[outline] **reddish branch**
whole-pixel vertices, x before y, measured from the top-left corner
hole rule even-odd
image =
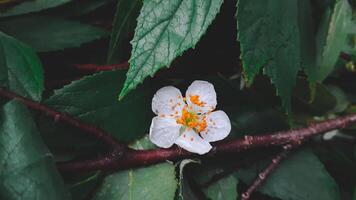
[[[74,65],[74,67],[82,71],[92,72],[109,71],[120,69],[128,69],[129,67],[129,63],[127,62],[124,63],[112,65],[105,65],[87,64],[78,64]]]
[[[294,145],[286,145],[285,147],[284,145],[284,150],[275,157],[274,157],[269,165],[260,173],[259,173],[257,177],[252,184],[247,190],[247,191],[242,194],[242,200],[249,200],[253,192],[257,190],[267,179],[272,173],[287,156],[293,148],[295,148],[300,145],[298,145],[292,146]]]
[[[105,170],[124,169],[145,166],[170,160],[175,160],[197,156],[175,146],[171,148],[165,149],[160,148],[152,150],[133,150],[118,142],[106,132],[91,125],[81,122],[74,118],[64,113],[59,112],[51,108],[15,94],[0,87],[0,95],[9,99],[15,99],[23,103],[30,108],[44,113],[54,118],[54,120],[69,124],[85,131],[89,134],[108,144],[114,148],[113,152],[103,157],[85,161],[74,161],[58,163],[59,169],[63,171],[78,171]],[[227,141],[223,141],[215,144],[213,148],[206,156],[216,156],[222,154],[239,152],[250,149],[259,147],[280,146],[284,146],[288,144],[295,145],[299,145],[306,140],[314,136],[331,130],[343,128],[351,124],[356,122],[356,114],[352,114],[345,116],[313,124],[304,128],[293,130],[283,131],[272,134],[253,136],[245,136],[244,138]]]
[[[280,146],[284,146],[289,144],[293,145],[299,145],[311,137],[331,130],[343,128],[351,124],[356,122],[356,114],[353,114],[333,119],[313,124],[305,128],[297,129],[295,130],[283,131],[272,134],[255,136],[245,136],[244,138],[221,142],[215,144],[213,150],[204,156],[217,156],[221,154],[240,152],[250,149],[259,147]],[[101,169],[102,170],[107,170],[124,169],[145,166],[163,162],[167,160],[178,160],[184,158],[195,157],[196,155],[188,152],[178,147],[167,148],[169,149],[139,150],[128,149],[122,157],[118,159],[113,155],[109,155],[102,158],[99,158],[83,162],[83,161],[60,163],[57,166],[63,171],[88,171]]]
[[[27,98],[16,94],[5,89],[0,87],[0,96],[4,97],[10,100],[14,99],[20,101],[28,107],[34,110],[39,111],[53,118],[55,122],[61,122],[72,126],[82,130],[89,135],[93,136],[107,144],[111,146],[114,152],[126,150],[126,145],[120,143],[114,138],[103,130],[86,123],[80,121],[71,116],[39,103],[31,100]]]

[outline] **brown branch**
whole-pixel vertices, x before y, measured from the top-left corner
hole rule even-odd
[[[245,136],[244,138],[221,142],[215,144],[213,149],[207,154],[204,156],[216,156],[221,154],[234,153],[243,151],[254,148],[263,147],[293,145],[299,145],[311,137],[331,130],[343,128],[351,124],[356,122],[356,114],[353,114],[333,119],[313,124],[305,128],[297,129],[295,130],[283,131],[272,134],[255,136]],[[167,149],[160,148],[151,150],[134,150],[130,149],[125,152],[121,159],[117,159],[114,154],[101,158],[94,159],[89,161],[75,161],[58,163],[58,166],[61,171],[88,171],[101,169],[102,170],[112,170],[123,169],[146,166],[170,160],[174,161],[185,158],[196,157],[198,156],[187,151],[175,146]]]
[[[125,63],[110,65],[105,65],[87,64],[77,64],[73,66],[79,70],[88,72],[92,72],[109,71],[121,69],[128,69],[129,67],[129,63],[127,62],[123,62]]]
[[[267,167],[267,168],[260,173],[259,173],[257,177],[252,184],[247,190],[247,191],[242,194],[241,197],[242,200],[249,200],[253,192],[257,190],[259,187],[263,185],[263,184],[272,173],[287,156],[291,150],[300,145],[298,145],[292,146],[294,145],[286,145],[285,147],[284,145],[284,150],[275,157],[273,158],[271,162]]]
[[[82,122],[67,114],[58,111],[54,109],[29,99],[16,94],[5,89],[0,87],[0,96],[4,97],[10,100],[14,99],[20,101],[28,107],[33,110],[39,111],[53,118],[55,122],[61,122],[72,126],[82,130],[89,135],[93,136],[107,144],[111,146],[114,150],[116,152],[122,151],[127,148],[126,145],[120,143],[114,138],[103,130],[89,124]]]
[[[86,161],[74,161],[58,163],[59,169],[63,171],[80,171],[103,170],[125,169],[150,165],[170,160],[176,160],[191,157],[196,157],[197,155],[186,151],[176,146],[168,149],[138,150],[129,149],[127,146],[118,142],[114,138],[104,131],[91,125],[82,122],[66,114],[53,109],[24,97],[18,95],[5,89],[0,87],[0,95],[8,99],[15,99],[23,103],[30,108],[44,113],[49,116],[54,118],[55,121],[59,121],[73,126],[85,131],[88,134],[97,138],[115,149],[111,153],[106,156]],[[246,136],[243,138],[215,143],[213,148],[206,156],[214,156],[222,154],[239,152],[250,149],[259,147],[284,146],[288,144],[295,145],[299,145],[313,136],[336,129],[340,129],[356,122],[356,114],[349,115],[313,124],[304,128],[294,130],[282,131],[272,134],[253,136]]]

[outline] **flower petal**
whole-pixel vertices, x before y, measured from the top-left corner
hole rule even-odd
[[[231,124],[229,119],[227,115],[224,111],[215,111],[207,115],[206,116],[206,120],[207,126],[205,130],[201,132],[201,135],[206,141],[211,142],[221,140],[227,137],[231,130]]]
[[[172,86],[167,86],[158,90],[154,96],[152,100],[152,109],[154,113],[160,116],[165,117],[179,117],[181,114],[182,110],[185,105],[181,92],[176,88]]]
[[[175,142],[177,145],[190,152],[197,153],[201,155],[206,153],[209,152],[212,147],[209,143],[201,138],[194,130],[190,129],[191,130],[186,129],[182,134]]]
[[[217,104],[217,99],[215,90],[213,85],[207,81],[203,81],[197,80],[192,83],[188,88],[186,92],[186,94],[187,104],[192,107],[193,110],[198,113],[206,113],[214,110]]]
[[[152,119],[149,136],[150,140],[156,145],[163,148],[167,148],[173,145],[176,140],[179,136],[181,125],[177,124],[175,120],[172,118],[165,118],[157,116]]]

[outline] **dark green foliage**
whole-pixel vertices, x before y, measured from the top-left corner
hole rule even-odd
[[[24,106],[17,102],[13,101],[4,105],[1,110],[0,120],[0,164],[1,168],[0,177],[0,198],[8,200],[26,199],[49,200],[47,199],[60,200],[70,199],[69,193],[65,189],[61,178],[56,170],[52,154],[47,149],[41,139],[31,115]]]
[[[25,17],[17,18],[0,21],[0,29],[6,33],[13,36],[23,42],[29,45],[34,49],[41,52],[62,50],[68,48],[79,47],[81,44],[89,42],[93,40],[108,36],[108,32],[103,29],[73,21],[53,17],[45,16],[27,16]]]
[[[325,169],[322,164],[311,150],[300,150],[289,157],[287,160],[280,164],[279,168],[269,177],[264,185],[260,189],[261,192],[269,195],[269,196],[287,200],[307,200],[311,199],[316,200],[336,200],[340,199],[339,189],[335,182]],[[238,170],[237,176],[246,183],[250,183],[266,165],[271,160],[265,160],[251,166],[247,169]]]
[[[0,86],[9,88],[11,90],[17,93],[31,98],[37,100],[41,99],[42,92],[44,89],[44,80],[42,67],[40,61],[34,51],[28,46],[5,34],[0,31]]]
[[[151,118],[150,99],[151,93],[147,87],[139,89],[131,94],[130,96],[131,97],[118,102],[116,96],[118,88],[122,87],[125,77],[124,75],[125,71],[113,71],[109,72],[105,72],[86,77],[78,81],[75,81],[61,89],[55,91],[54,95],[45,101],[46,104],[59,110],[70,114],[84,121],[98,126],[112,134],[121,141],[131,141],[146,133],[149,127]]]
[[[232,131],[226,140],[271,133],[307,125],[311,123],[356,112],[356,80],[355,76],[356,48],[355,0],[237,0],[233,1],[209,0],[18,0],[0,1],[0,86],[18,94],[66,113],[80,120],[101,128],[122,142],[137,150],[145,150],[158,148],[147,139],[152,118],[151,102],[154,92],[164,86],[171,85],[184,89],[195,79],[211,81],[217,91],[218,101],[217,109],[225,111],[231,120]],[[252,182],[282,148],[253,149],[230,154],[162,162],[149,166],[110,172],[97,170],[78,173],[59,173],[55,165],[57,161],[93,159],[107,154],[109,148],[100,140],[82,133],[79,129],[62,124],[36,111],[32,112],[15,100],[10,101],[0,96],[0,200],[50,200],[55,199],[136,200],[187,200],[204,199],[221,200],[238,199]],[[273,199],[290,200],[356,200],[355,176],[356,154],[354,127],[350,127],[346,130],[339,130],[313,138],[307,144],[289,155],[250,199],[267,200]],[[101,71],[111,69],[111,65],[99,66],[104,63],[118,64],[128,62],[129,69]],[[138,87],[149,76],[154,77]],[[236,56],[233,62],[227,54]],[[215,43],[231,43],[220,46]]]

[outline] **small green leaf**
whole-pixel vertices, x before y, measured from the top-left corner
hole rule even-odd
[[[201,37],[206,31],[219,11],[223,0],[173,0],[169,1],[153,0],[145,0],[139,16],[135,32],[134,38],[131,42],[132,46],[132,51],[130,61],[130,68],[127,74],[127,78],[119,98],[123,98],[129,91],[133,89],[148,76],[152,76],[156,71],[165,66],[169,67],[170,63],[178,56],[188,49],[195,46]]]
[[[93,40],[108,36],[108,32],[100,28],[77,22],[53,17],[43,16],[25,16],[27,17],[13,18],[0,21],[0,29],[4,32],[31,46],[37,51],[43,52],[50,51],[62,50],[66,48],[78,47],[82,44],[89,42]]]
[[[150,104],[151,102],[151,94],[149,88],[141,88],[134,92],[126,99],[118,102],[116,98],[117,91],[123,84],[125,76],[124,73],[127,71],[111,71],[96,74],[94,75],[85,77],[68,85],[61,89],[55,91],[55,94],[45,101],[46,104],[59,110],[70,114],[84,121],[95,125],[102,128],[111,134],[112,134],[121,141],[131,141],[139,137],[148,132],[152,113]]]
[[[316,64],[317,66],[316,71],[313,76],[313,74],[308,74],[310,79],[313,81],[322,81],[332,72],[337,61],[340,53],[345,45],[347,36],[350,31],[350,25],[352,17],[352,10],[350,5],[347,0],[337,0],[333,8],[334,9],[328,8],[324,13],[321,24],[318,31],[316,41],[317,39],[317,53]]]
[[[17,102],[13,101],[4,105],[1,111],[0,118],[0,191],[0,199],[13,200],[25,199],[48,200],[61,200],[70,199],[69,194],[66,190],[53,162],[53,157],[42,142],[40,135],[33,120],[31,115],[24,106]]]
[[[121,47],[125,38],[126,40],[129,32],[134,30],[130,30],[136,22],[136,18],[139,14],[139,10],[142,5],[142,0],[122,0],[117,2],[117,8],[113,24],[113,29],[111,35],[110,43],[107,61],[109,64],[116,63],[120,62],[123,54]]]
[[[57,6],[62,5],[71,1],[72,0],[33,0],[29,1],[25,1],[19,4],[9,8],[4,11],[0,11],[0,17],[11,16],[23,14],[40,11],[45,9],[52,8]]]
[[[249,84],[253,82],[255,75],[259,73],[260,69],[264,67],[264,73],[270,77],[276,88],[277,94],[281,97],[283,106],[289,114],[291,110],[291,96],[292,90],[295,84],[296,76],[301,67],[301,41],[299,24],[299,20],[304,20],[297,18],[301,8],[299,0],[238,0],[237,7],[238,39],[240,42],[242,60],[244,73]]]
[[[263,193],[275,198],[279,198],[285,200],[336,200],[340,199],[339,188],[334,180],[325,169],[323,165],[311,150],[301,150],[292,154],[284,161],[278,167],[268,178],[264,184],[259,190]],[[238,177],[249,185],[254,180],[258,173],[262,171],[266,167],[266,163],[272,162],[270,160],[266,160],[247,169],[242,169],[238,171]]]
[[[115,173],[110,175],[105,178],[103,183],[96,194],[94,198],[96,200],[140,200],[144,199],[165,200],[169,200],[174,199],[175,194],[177,187],[177,182],[175,176],[175,168],[173,164],[167,162],[147,167],[136,169],[132,169]],[[145,138],[135,143],[136,149],[145,149],[154,146],[147,138]]]
[[[12,91],[24,96],[29,97],[35,100],[41,100],[42,91],[44,90],[44,83],[43,70],[40,61],[37,56],[33,51],[33,50],[26,45],[7,35],[1,32],[0,33],[0,86],[9,88]]]

